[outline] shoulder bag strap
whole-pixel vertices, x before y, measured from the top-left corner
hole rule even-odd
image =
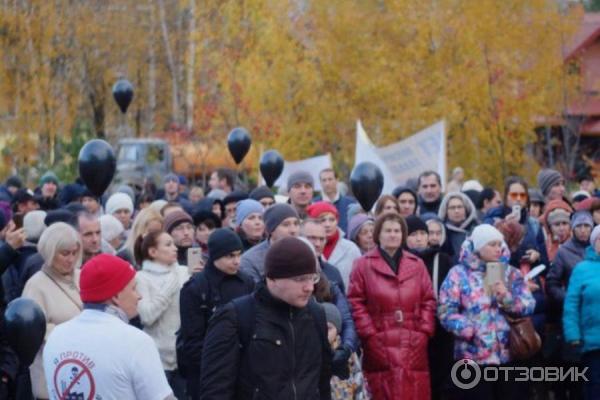
[[[45,271],[42,270],[43,273],[58,287],[73,304],[82,312],[83,306],[70,296],[68,292],[49,274]],[[75,287],[79,290],[79,288]]]

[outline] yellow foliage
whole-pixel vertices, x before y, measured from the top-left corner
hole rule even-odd
[[[355,120],[360,118],[377,145],[383,146],[405,137],[443,118],[448,122],[449,167],[460,165],[484,183],[497,185],[511,172],[529,176],[534,170],[525,150],[534,138],[536,118],[559,115],[573,84],[563,65],[562,50],[581,18],[576,9],[563,14],[554,0],[326,0],[191,0],[56,2],[29,0],[19,2],[23,7],[1,6],[0,26],[0,116],[0,130],[10,133],[38,132],[44,156],[51,156],[57,135],[70,135],[78,120],[91,120],[97,134],[118,132],[117,126],[127,121],[137,136],[164,129],[169,123],[193,115],[192,133],[203,143],[223,148],[228,130],[240,125],[250,129],[256,147],[277,148],[290,161],[330,151],[338,167],[347,172],[353,163]],[[120,116],[109,92],[113,82],[123,74],[135,84],[135,99],[126,118]],[[25,139],[14,152],[17,162],[22,163],[40,147]]]

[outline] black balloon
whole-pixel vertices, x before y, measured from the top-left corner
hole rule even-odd
[[[134,93],[132,84],[128,80],[124,79],[119,79],[114,85],[112,89],[113,95],[114,98],[122,113],[126,113],[127,110],[133,98]]]
[[[14,350],[23,366],[27,366],[31,365],[39,349],[43,342],[46,330],[46,322],[44,314],[41,308],[31,299],[21,297],[14,300],[9,303],[4,314],[4,323],[9,346]]]
[[[384,181],[383,175],[379,167],[370,162],[362,162],[355,167],[351,173],[350,180],[352,191],[355,197],[365,211],[370,211],[382,192]]]
[[[272,187],[275,181],[278,179],[282,172],[284,167],[284,161],[282,156],[275,150],[269,150],[262,155],[260,162],[260,171],[268,187]]]
[[[78,160],[79,164],[79,173],[81,178],[89,190],[96,196],[100,197],[109,186],[115,173],[116,163],[114,152],[110,144],[103,140],[97,139],[93,139],[85,144],[80,151]]]
[[[251,138],[248,132],[245,128],[241,127],[234,128],[229,134],[227,142],[230,153],[237,164],[241,162],[249,151],[251,144]]]

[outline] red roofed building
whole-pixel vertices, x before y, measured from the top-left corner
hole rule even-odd
[[[582,136],[595,136],[600,137],[600,13],[586,13],[579,29],[572,41],[565,51],[565,62],[569,63],[573,63],[578,66],[581,77],[581,97],[568,104],[567,113],[569,115],[585,117],[581,130]]]
[[[565,49],[564,58],[565,63],[569,64],[569,72],[579,74],[579,94],[574,98],[568,99],[565,111],[560,118],[545,118],[538,131],[541,140],[535,150],[537,158],[547,165],[557,167],[572,178],[591,173],[600,179],[600,13],[586,13],[583,17],[579,28],[573,38]]]

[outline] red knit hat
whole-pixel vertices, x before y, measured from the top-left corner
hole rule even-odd
[[[307,214],[312,218],[317,218],[324,213],[328,212],[334,214],[339,221],[339,214],[337,208],[333,204],[323,201],[318,202],[314,203],[307,207]]]
[[[99,303],[107,300],[116,295],[134,278],[136,273],[133,267],[129,263],[118,257],[107,254],[101,254],[92,258],[83,265],[80,277],[80,297],[83,302],[94,303]]]

